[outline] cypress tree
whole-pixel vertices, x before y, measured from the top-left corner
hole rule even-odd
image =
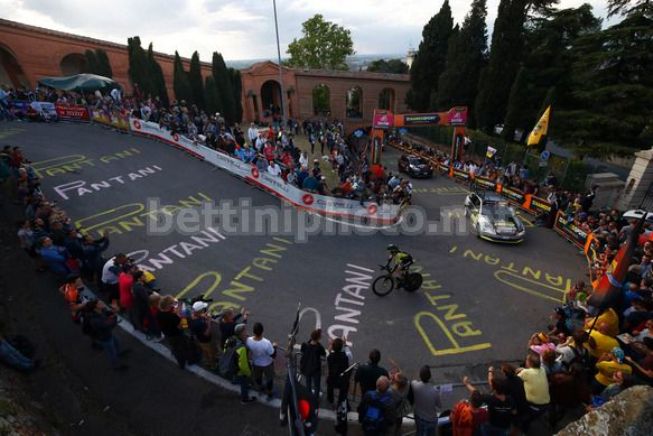
[[[189,73],[188,74],[188,79],[192,93],[192,102],[202,109],[205,107],[204,100],[204,90],[203,81],[201,73],[201,66],[198,52],[196,50],[191,57]]]
[[[169,102],[165,80],[161,67],[155,59],[153,49],[152,43],[150,43],[147,53],[147,63],[150,75],[153,85],[153,95],[158,97],[165,106],[168,106]]]
[[[243,111],[242,100],[242,81],[239,69],[229,68],[231,75],[231,82],[233,91],[235,107],[235,122],[242,122]]]
[[[212,74],[216,84],[222,105],[222,111],[220,111],[225,120],[228,124],[232,124],[236,118],[234,96],[231,83],[231,78],[223,58],[219,52],[214,52],[212,59]]]
[[[188,78],[188,73],[184,69],[181,59],[177,51],[175,53],[173,77],[173,87],[176,99],[179,101],[183,100],[189,103],[193,100],[192,91]]]
[[[102,49],[96,49],[95,53],[97,61],[97,74],[106,77],[112,78],[113,74],[112,69],[107,53]]]
[[[423,29],[421,41],[410,71],[411,88],[407,96],[407,103],[414,110],[423,111],[431,109],[436,109],[435,105],[438,85],[438,80],[445,68],[449,39],[453,32],[453,20],[449,1],[445,0],[439,12],[430,19]]]
[[[475,113],[478,125],[482,129],[488,132],[492,132],[495,125],[503,121],[512,84],[517,74],[522,56],[523,42],[523,26],[526,18],[527,6],[527,0],[501,0],[498,11],[498,15],[494,24],[492,43],[488,65],[481,78],[479,85],[479,91],[475,105]]]
[[[212,75],[211,75],[206,78],[205,85],[205,99],[206,109],[208,113],[212,115],[216,113],[221,111],[222,106],[215,81]]]
[[[141,45],[140,37],[136,36],[128,39],[129,69],[129,75],[133,84],[137,84],[142,92],[144,97],[146,98],[157,95],[157,91],[152,77],[150,71],[146,54]]]
[[[480,73],[487,61],[487,32],[486,19],[487,13],[486,0],[473,0],[470,12],[466,16],[459,34],[451,36],[449,43],[445,70],[439,78],[437,106],[442,110],[458,105],[470,107],[470,115],[473,115],[473,106],[477,93]],[[468,122],[472,127],[474,117],[472,116]]]

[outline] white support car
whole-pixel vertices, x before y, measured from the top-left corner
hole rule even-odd
[[[470,217],[473,226],[479,238],[494,242],[513,243],[515,244],[523,241],[525,234],[525,228],[515,211],[504,198],[493,192],[472,192],[465,198],[465,215]]]

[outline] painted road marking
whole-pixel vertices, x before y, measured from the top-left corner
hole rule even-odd
[[[451,301],[452,294],[441,292],[442,286],[436,279],[427,279],[431,275],[428,273],[422,273],[424,280],[420,291],[435,309],[435,311],[420,311],[414,317],[414,326],[432,355],[437,356],[459,354],[487,349],[493,346],[488,342],[469,343],[471,338],[482,336],[482,331],[474,327],[473,323],[465,313],[459,310],[459,305]],[[438,332],[443,334],[449,343],[443,347],[439,345]],[[418,266],[410,270],[416,272],[422,272],[422,267]],[[424,326],[424,320],[430,321],[433,328],[429,328],[428,323]]]
[[[352,264],[347,264],[345,286],[337,293],[334,303],[335,312],[334,319],[334,324],[330,325],[327,330],[330,339],[334,339],[338,337],[347,338],[347,344],[353,346],[350,334],[358,331],[359,318],[362,314],[362,310],[365,302],[365,292],[369,290],[373,278],[372,274],[374,270],[364,267]]]
[[[183,208],[188,208],[201,207],[203,203],[208,203],[215,202],[209,196],[199,191],[197,194],[190,195],[186,198],[180,200],[175,204],[165,205],[154,210],[146,211],[146,205],[143,203],[129,203],[112,208],[78,220],[74,223],[86,233],[93,235],[99,236],[103,233],[110,234],[121,234],[133,231],[136,228],[146,226],[145,218],[156,220],[160,219],[159,215],[163,214],[172,215],[178,212]]]
[[[96,161],[104,164],[108,164],[114,161],[134,157],[141,154],[140,150],[132,146],[131,148],[102,156],[96,159],[90,158],[81,154],[72,154],[44,160],[32,163],[32,166],[38,176],[42,178],[46,176],[54,176],[69,173],[77,173],[85,167],[96,167]]]
[[[109,189],[118,184],[124,185],[127,181],[132,182],[136,181],[162,171],[162,168],[156,165],[152,165],[144,168],[133,171],[124,176],[119,176],[111,177],[106,180],[98,181],[93,183],[89,183],[84,180],[77,180],[57,186],[53,188],[58,195],[65,200],[69,200],[68,192],[71,191],[76,194],[77,198],[85,195],[94,193],[105,189]]]
[[[449,251],[450,254],[457,254],[462,256],[463,258],[495,267],[494,277],[500,282],[520,291],[545,299],[554,301],[561,302],[565,293],[572,287],[572,279],[559,274],[550,273],[533,267],[528,265],[520,266],[516,265],[515,262],[504,262],[500,258],[474,250],[468,249],[464,249],[458,250],[459,246],[453,246]]]

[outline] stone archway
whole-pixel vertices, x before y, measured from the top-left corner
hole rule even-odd
[[[8,48],[0,45],[0,85],[16,88],[21,87],[29,87],[30,85],[25,74],[24,74],[23,70],[15,56]]]
[[[346,96],[346,117],[350,119],[359,119],[363,118],[363,94],[361,86],[354,86],[347,91]]]
[[[62,75],[66,76],[80,74],[85,72],[87,68],[87,62],[86,58],[83,54],[77,53],[70,53],[63,57],[60,63],[60,68]]]
[[[319,84],[313,88],[312,92],[313,114],[317,116],[330,116],[331,110],[330,89],[327,85],[323,84]]]
[[[281,87],[278,81],[274,80],[266,80],[261,87],[260,96],[261,94],[261,109],[265,116],[275,115],[281,113],[281,107],[282,103],[281,98]]]
[[[394,89],[390,88],[384,88],[380,93],[377,108],[379,109],[388,110],[394,113],[395,99],[395,94]]]

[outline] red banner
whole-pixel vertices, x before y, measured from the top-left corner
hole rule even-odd
[[[375,110],[373,117],[373,129],[386,129],[390,128],[394,126],[394,116],[391,112],[383,110],[383,111],[379,110]]]
[[[63,104],[55,104],[56,111],[60,120],[77,121],[86,121],[90,121],[89,112],[86,106],[80,105],[61,105]]]
[[[448,124],[452,126],[464,126],[467,124],[468,116],[468,107],[453,107],[448,112]]]

